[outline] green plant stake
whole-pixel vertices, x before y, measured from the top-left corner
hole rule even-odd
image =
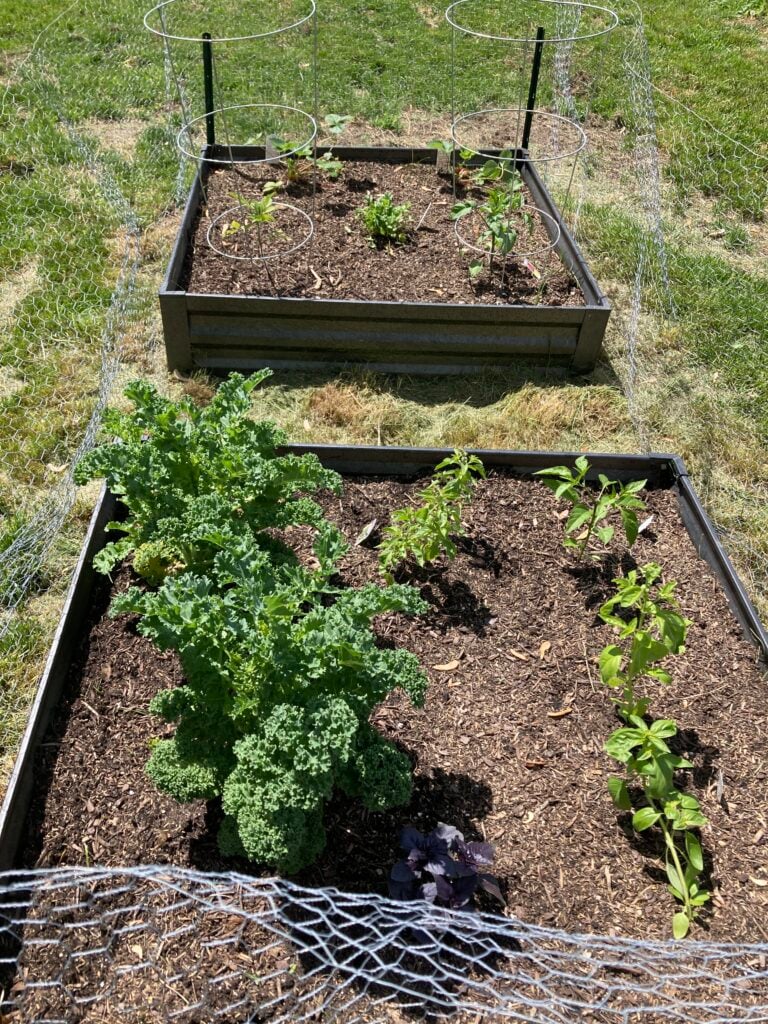
[[[605,545],[611,542],[615,532],[613,526],[604,523],[611,511],[619,512],[629,548],[633,545],[638,535],[637,511],[645,509],[645,503],[637,496],[646,484],[646,480],[631,482],[625,485],[608,479],[605,475],[599,473],[600,490],[596,493],[585,483],[590,466],[586,457],[580,456],[575,461],[575,472],[568,466],[557,466],[538,471],[535,475],[540,476],[543,483],[559,498],[567,501],[573,506],[565,526],[564,547],[576,551],[578,560],[582,561],[588,552],[593,557],[600,557],[600,553],[588,550],[595,538]]]

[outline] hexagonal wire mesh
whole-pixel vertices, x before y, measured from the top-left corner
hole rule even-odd
[[[5,972],[2,1011],[8,1024],[48,1024],[134,1020],[147,1024],[225,1022],[387,1022],[449,1019],[461,1024],[484,1020],[515,1020],[558,1024],[578,1018],[609,1024],[680,1022],[719,1024],[764,1020],[768,989],[767,945],[649,942],[574,934],[529,925],[513,919],[404,904],[378,897],[304,888],[284,880],[208,874],[164,866],[129,869],[70,868],[0,877],[0,963]]]
[[[8,766],[68,578],[87,511],[72,482],[73,467],[98,433],[101,413],[125,367],[150,373],[159,336],[154,295],[193,168],[178,158],[174,140],[187,110],[201,110],[200,53],[193,47],[164,54],[140,26],[146,3],[88,0],[65,9],[22,61],[7,63],[0,119],[0,268],[0,655],[7,680],[0,717]],[[269,1019],[305,1019],[323,1010],[330,1019],[367,1019],[381,992],[400,1008],[381,1012],[409,1015],[402,994],[468,1020],[485,1015],[564,1021],[578,1009],[594,1020],[630,1020],[638,1005],[653,1005],[656,1020],[747,1020],[765,1017],[764,948],[691,946],[685,954],[668,946],[607,940],[589,942],[507,922],[451,921],[450,943],[440,917],[423,924],[432,937],[413,968],[413,916],[383,900],[298,891],[288,885],[147,871],[127,875],[124,905],[95,910],[100,887],[113,888],[116,880],[98,872],[32,877],[5,887],[35,922],[18,932],[24,948],[10,993],[24,1019],[73,1019],[110,1020],[143,998],[142,972],[162,975],[160,1005],[143,1009],[145,1019]],[[763,353],[768,324],[766,207],[768,159],[652,84],[640,11],[630,2],[619,4],[620,26],[601,56],[601,88],[586,73],[570,37],[581,16],[577,5],[563,5],[558,15],[563,42],[551,47],[542,74],[541,106],[584,126],[590,142],[564,180],[552,163],[541,168],[615,307],[607,344],[609,361],[624,385],[640,447],[680,450],[762,608],[768,594],[768,474],[765,463],[768,381]],[[221,66],[222,102],[237,98],[243,81],[237,53]],[[276,81],[267,60],[248,73],[249,96]],[[479,970],[477,985],[443,960],[469,951]],[[315,941],[304,914],[327,928],[342,915],[345,935]],[[563,138],[547,138],[544,118],[534,129],[539,146],[563,149]],[[280,78],[281,97],[301,103],[304,82],[292,93]],[[225,0],[217,0],[213,13],[231,17]],[[91,68],[92,89],[75,75]]]

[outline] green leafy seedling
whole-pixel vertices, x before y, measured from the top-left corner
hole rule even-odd
[[[461,517],[464,506],[470,501],[478,477],[485,477],[485,471],[480,459],[461,450],[457,450],[439,464],[431,481],[418,495],[420,505],[396,510],[392,515],[392,524],[384,530],[379,550],[379,564],[384,578],[391,582],[394,568],[410,556],[421,566],[434,561],[441,553],[452,559],[458,552],[452,536],[463,536]]]
[[[334,155],[332,147],[324,155],[316,158],[315,166],[332,180],[336,180],[341,176],[344,166],[343,161]],[[331,113],[324,118],[324,124],[328,132],[336,137],[340,136],[348,125],[354,118],[350,115],[343,115]]]
[[[276,189],[272,187],[265,195],[257,199],[239,198],[239,204],[246,212],[245,218],[241,221],[234,219],[228,222],[222,230],[222,237],[226,238],[243,232],[247,232],[252,228],[273,223],[277,212],[273,196]],[[268,185],[274,186],[279,183],[269,182]]]
[[[572,508],[565,525],[564,547],[576,551],[579,562],[588,554],[594,558],[599,558],[601,553],[591,548],[596,539],[605,547],[612,540],[615,531],[613,526],[605,522],[611,512],[619,513],[629,548],[635,543],[639,530],[637,512],[645,508],[645,504],[638,496],[646,484],[646,480],[631,482],[625,485],[608,479],[604,474],[599,474],[600,489],[596,492],[585,483],[590,467],[587,457],[579,456],[575,461],[575,471],[567,466],[557,466],[538,471],[535,475],[540,476],[543,482],[557,497],[570,503]]]
[[[374,247],[379,241],[401,243],[406,240],[406,225],[410,209],[410,203],[396,204],[391,193],[385,193],[376,197],[369,194],[366,198],[365,205],[356,211],[357,216],[362,220],[367,236]]]
[[[281,162],[284,168],[286,182],[290,184],[295,184],[308,180],[312,164],[312,151],[309,145],[298,148],[295,142],[277,138],[273,140],[276,151],[282,155]]]
[[[707,821],[696,798],[676,788],[674,784],[675,771],[693,768],[691,762],[672,753],[666,741],[677,733],[677,727],[672,720],[657,720],[648,725],[640,716],[632,715],[627,726],[617,729],[605,744],[606,753],[626,767],[627,778],[612,777],[607,785],[614,803],[620,810],[631,811],[633,828],[640,833],[656,826],[662,831],[665,850],[665,867],[669,891],[683,906],[672,917],[672,931],[676,939],[685,938],[699,910],[710,898],[710,893],[702,888],[701,877],[704,867],[701,841],[694,831],[706,825]],[[633,798],[633,794],[639,785],[640,795]]]
[[[353,120],[352,115],[345,115],[330,113],[324,117],[324,124],[327,130],[332,134],[337,137],[342,134],[345,129]]]
[[[530,234],[533,229],[533,219],[524,207],[523,183],[518,171],[512,171],[509,175],[491,188],[483,202],[470,198],[461,200],[453,206],[450,217],[456,221],[472,214],[479,214],[484,227],[478,237],[478,244],[489,251],[491,274],[495,256],[500,257],[502,272],[502,286],[506,275],[506,259],[513,252],[521,232],[526,231]],[[479,273],[483,263],[475,260],[469,265],[470,276],[473,280]]]
[[[660,583],[661,567],[653,562],[614,580],[618,591],[601,606],[600,618],[618,631],[620,643],[607,645],[600,654],[599,665],[602,683],[621,695],[615,699],[620,714],[625,720],[646,714],[650,700],[636,697],[635,685],[644,675],[668,686],[672,676],[658,665],[666,657],[684,652],[686,635],[692,621],[682,616],[674,596],[677,585],[675,581]]]

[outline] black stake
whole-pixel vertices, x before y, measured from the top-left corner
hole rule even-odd
[[[214,102],[213,67],[213,58],[211,34],[206,32],[202,35],[204,83],[204,94],[206,125],[206,139],[208,147],[212,147],[216,145],[215,131]]]
[[[521,147],[524,151],[528,149],[537,94],[545,31],[543,27],[537,27],[536,40],[533,58],[528,98],[523,131]]]

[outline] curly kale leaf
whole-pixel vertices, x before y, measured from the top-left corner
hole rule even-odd
[[[97,568],[109,572],[118,560],[135,550],[135,569],[155,586],[166,574],[187,569],[206,571],[216,554],[245,532],[259,536],[264,546],[274,546],[275,540],[264,531],[298,524],[318,527],[323,520],[322,511],[308,495],[324,488],[340,491],[339,475],[323,467],[315,455],[280,455],[278,449],[287,439],[273,423],[250,419],[251,392],[270,372],[265,370],[247,379],[235,373],[222,383],[208,407],[201,409],[188,400],[174,402],[159,395],[151,385],[140,381],[129,384],[125,393],[135,406],[130,414],[110,410],[105,418],[106,433],[118,439],[101,445],[83,457],[76,470],[78,483],[103,477],[129,510],[127,522],[113,525],[127,536],[98,559]]]
[[[237,766],[225,783],[223,790],[223,809],[232,821],[241,846],[247,856],[256,861],[275,864],[282,871],[293,873],[310,864],[324,848],[325,839],[322,823],[323,802],[331,795],[336,767],[348,761],[358,724],[357,714],[342,700],[334,699],[310,708],[280,705],[275,708],[258,735],[250,735],[235,746]],[[232,825],[223,831],[221,846],[225,851],[230,847]]]
[[[216,555],[209,577],[189,573],[167,578],[158,592],[128,591],[114,601],[114,611],[140,613],[139,630],[164,649],[176,649],[185,671],[185,686],[155,696],[150,709],[176,725],[176,735],[156,745],[147,770],[158,786],[181,800],[222,794],[228,819],[221,848],[242,850],[251,858],[294,872],[307,863],[322,849],[322,812],[335,784],[358,796],[373,810],[408,801],[411,786],[409,761],[367,723],[372,709],[396,687],[401,686],[415,702],[423,699],[427,679],[409,651],[379,649],[372,627],[373,618],[387,612],[420,612],[426,606],[413,588],[372,586],[338,593],[328,585],[345,543],[331,526],[321,531],[316,546],[320,567],[312,571],[296,566],[277,568],[253,539],[241,539],[232,549]]]
[[[403,806],[409,802],[412,792],[412,774],[410,761],[404,753],[384,738],[366,722],[359,730],[349,760],[337,779],[338,786],[349,795],[360,798],[367,808],[373,811],[383,811],[395,806]]]

